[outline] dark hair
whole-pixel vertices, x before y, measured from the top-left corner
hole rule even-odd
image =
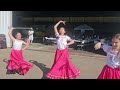
[[[18,33],[22,34],[19,32],[15,32],[13,36],[14,36],[15,38]]]
[[[60,27],[59,29],[60,31],[60,28],[64,28],[65,30],[65,27]]]
[[[17,35],[18,33],[22,34],[20,32],[16,32],[15,35]]]
[[[59,30],[61,29],[59,28],[64,28],[65,30],[65,25],[63,24],[59,24],[58,29]]]

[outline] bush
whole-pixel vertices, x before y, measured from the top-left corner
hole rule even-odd
[[[44,37],[46,34],[44,32],[38,31],[40,32],[35,32],[34,35],[36,37]]]

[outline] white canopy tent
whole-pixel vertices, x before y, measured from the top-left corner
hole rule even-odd
[[[81,25],[79,26],[74,28],[75,31],[79,31],[80,30],[82,34],[87,30],[95,31],[94,30],[94,29],[86,24]]]

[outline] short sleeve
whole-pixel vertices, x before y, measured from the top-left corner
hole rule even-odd
[[[24,42],[27,43],[25,41],[21,40],[21,43],[24,44]]]
[[[55,36],[58,37],[59,37],[59,33],[56,33]]]
[[[29,30],[28,32],[30,34],[31,34]]]
[[[108,51],[109,53],[109,51],[112,47],[113,46],[103,45],[102,47],[105,53],[106,52],[107,53]]]
[[[72,39],[68,36],[66,36],[66,39],[68,40]]]

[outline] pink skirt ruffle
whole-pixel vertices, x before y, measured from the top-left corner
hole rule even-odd
[[[69,58],[68,49],[61,50],[57,49],[56,52],[54,62],[52,67],[50,71],[46,76],[47,78],[52,79],[73,79],[79,76],[80,76],[80,72],[76,67],[72,65]]]
[[[12,49],[11,51],[10,58],[9,63],[8,61],[7,69],[12,71],[13,70],[18,70],[19,72],[19,74],[23,75],[27,73],[29,70],[29,69],[33,67],[33,65],[29,63],[24,60],[22,54],[22,50],[16,50]]]
[[[102,71],[98,77],[98,79],[120,79],[120,69],[118,68],[114,69],[110,67],[107,65],[105,65]]]

